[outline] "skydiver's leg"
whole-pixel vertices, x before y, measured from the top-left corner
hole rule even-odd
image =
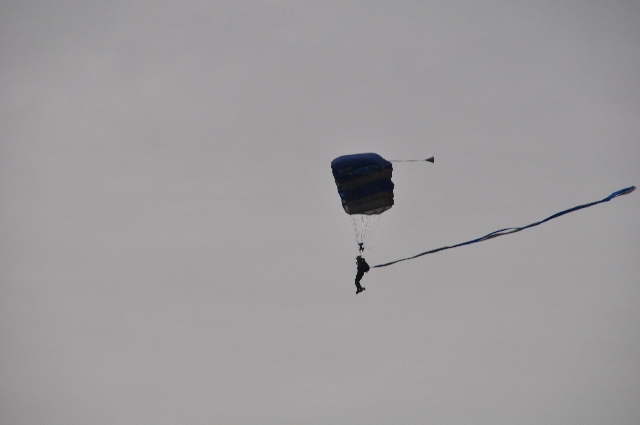
[[[355,283],[357,290],[356,294],[360,292],[365,289],[361,286],[360,282],[364,274],[365,273],[359,272],[358,272],[356,277],[355,279]]]

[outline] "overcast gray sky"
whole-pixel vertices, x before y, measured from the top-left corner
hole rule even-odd
[[[0,3],[0,422],[7,425],[242,424],[639,424],[640,420],[640,200],[639,192],[558,219],[525,232],[370,271],[362,281],[368,291],[356,296],[354,282],[357,247],[348,216],[343,212],[330,169],[331,159],[344,154],[373,151],[389,159],[436,157],[435,164],[395,164],[395,206],[383,215],[364,257],[373,265],[477,237],[499,228],[529,224],[569,207],[597,200],[640,181],[640,8],[638,1],[189,1],[91,2],[31,0]]]

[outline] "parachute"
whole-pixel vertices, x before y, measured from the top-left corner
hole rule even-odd
[[[393,168],[391,162],[374,153],[364,153],[359,154],[340,156],[331,162],[332,171],[344,211],[350,216],[356,237],[360,252],[363,251],[377,224],[381,214],[391,208],[394,204],[393,184],[391,180]]]

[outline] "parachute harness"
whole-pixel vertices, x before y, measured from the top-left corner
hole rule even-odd
[[[498,230],[490,233],[482,237],[465,242],[450,246],[446,246],[421,253],[414,256],[374,266],[372,268],[378,268],[388,266],[403,261],[417,258],[426,255],[449,249],[471,244],[514,233],[536,226],[568,213],[609,201],[617,197],[631,193],[636,189],[634,185],[633,186],[617,191],[602,200],[574,207],[557,213],[545,219],[522,227],[508,228]]]

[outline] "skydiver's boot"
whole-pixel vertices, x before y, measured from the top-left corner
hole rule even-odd
[[[361,286],[360,285],[357,289],[356,294],[358,294],[366,289],[367,288],[365,288]]]

